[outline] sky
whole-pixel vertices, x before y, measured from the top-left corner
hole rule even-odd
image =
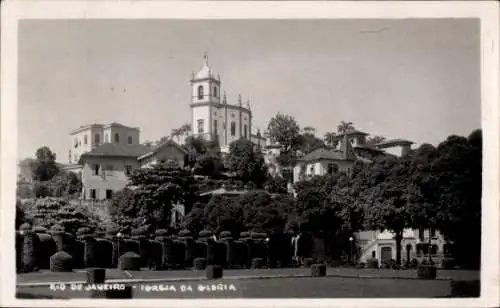
[[[374,135],[407,139],[415,142],[437,144],[453,133],[465,136],[481,126],[480,75],[480,46],[479,21],[474,19],[328,20],[81,20],[24,20],[19,23],[18,92],[18,158],[33,157],[39,146],[47,146],[56,153],[58,161],[66,164],[71,143],[69,131],[82,125],[114,122],[141,128],[141,141],[157,140],[191,119],[189,82],[192,73],[200,69],[205,51],[212,69],[221,74],[222,90],[227,92],[228,103],[236,104],[238,94],[250,102],[253,113],[253,127],[265,130],[270,119],[279,112],[293,116],[301,127],[313,126],[320,137],[326,132],[335,130],[340,121],[350,121],[358,129]]]

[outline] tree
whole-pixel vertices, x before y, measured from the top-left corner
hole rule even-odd
[[[379,143],[383,142],[387,139],[385,137],[381,136],[370,136],[372,137],[368,137],[366,143],[368,145],[375,145]]]
[[[394,232],[396,244],[396,263],[401,265],[401,245],[404,228],[410,226],[410,220],[408,216],[407,207],[408,169],[399,158],[390,156],[384,156],[376,159],[372,165],[368,166],[370,175],[369,186],[360,196],[364,205],[364,209],[365,227],[370,230],[388,230]]]
[[[153,229],[168,228],[170,224],[171,214],[171,210],[175,204],[183,204],[189,212],[194,201],[194,180],[190,172],[167,163],[165,164],[157,165],[152,168],[146,169],[136,169],[129,177],[129,187],[133,188],[134,192],[134,205],[128,213],[128,216],[135,217],[145,225],[150,225]]]
[[[251,182],[257,186],[262,187],[267,177],[267,171],[262,153],[254,150],[254,144],[250,141],[242,138],[230,144],[229,154],[228,158],[229,164],[228,169],[236,175],[236,177],[245,183]]]
[[[340,121],[342,122],[338,125],[337,130],[338,134],[344,134],[348,132],[352,131],[355,129],[352,122],[350,122]]]
[[[217,196],[212,197],[211,199],[204,209],[204,213],[209,229],[216,233],[220,233],[222,231],[228,231],[236,235],[245,230],[243,219],[244,215],[243,206],[238,202],[237,197],[227,196]]]
[[[296,157],[295,153],[299,146],[301,141],[300,134],[300,128],[296,121],[293,117],[279,113],[275,117],[271,118],[271,119],[268,125],[268,134],[270,139],[272,143],[276,143],[280,145],[280,156],[284,156],[280,159],[280,163],[286,165],[293,165]]]
[[[40,148],[36,152],[36,160],[30,162],[30,166],[33,175],[33,179],[39,181],[47,181],[51,179],[59,173],[59,169],[56,163],[56,154],[51,151],[48,147],[45,146]]]
[[[303,128],[303,133],[305,134],[314,135],[316,131],[316,129],[310,126],[307,126]]]
[[[300,136],[300,145],[298,146],[298,150],[300,150],[303,154],[307,154],[317,149],[325,146],[325,145],[324,141],[318,138],[314,135],[309,133],[305,133],[301,135]]]

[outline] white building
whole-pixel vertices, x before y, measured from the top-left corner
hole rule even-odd
[[[229,153],[229,145],[233,142],[241,138],[247,139],[256,143],[264,143],[264,138],[256,134],[252,136],[252,113],[249,100],[244,103],[240,94],[235,105],[228,103],[227,96],[221,89],[221,80],[219,74],[215,74],[208,64],[208,59],[206,55],[201,69],[195,75],[194,72],[191,80],[192,94],[190,106],[192,113],[191,125],[194,136],[200,136],[207,140],[218,140],[222,153]]]

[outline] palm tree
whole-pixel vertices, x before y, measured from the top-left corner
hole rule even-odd
[[[342,122],[338,125],[337,130],[339,134],[344,134],[348,132],[352,131],[355,129],[352,122],[350,122],[340,121]]]

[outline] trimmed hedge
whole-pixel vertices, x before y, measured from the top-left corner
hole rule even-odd
[[[48,234],[41,233],[35,234],[38,238],[39,246],[38,253],[36,257],[36,261],[37,265],[40,269],[50,269],[50,260],[51,256],[58,252],[57,243],[53,240],[55,239]]]
[[[165,229],[157,229],[154,234],[156,237],[163,236],[161,237],[166,236],[168,235],[168,231]]]
[[[16,261],[16,273],[18,273],[22,272],[23,264],[22,259],[23,261],[23,245],[24,237],[23,232],[17,231],[16,230],[15,237],[15,241]]]
[[[32,228],[31,224],[27,223],[24,223],[20,225],[19,230],[22,231],[31,231],[32,229]]]
[[[326,265],[322,264],[312,264],[311,267],[311,276],[314,277],[322,277],[326,276]]]
[[[113,267],[113,243],[106,239],[102,239],[102,238],[96,240],[96,265],[99,267],[105,268],[109,268]]]
[[[138,254],[134,252],[129,251],[124,254],[119,258],[118,263],[118,269],[123,270],[128,270],[139,271],[141,267],[141,256]]]
[[[207,239],[207,258],[206,256],[207,261],[207,265],[215,265],[217,260],[216,259],[216,255],[217,243],[214,241],[209,239],[208,241]]]
[[[73,269],[73,259],[71,255],[64,251],[59,251],[50,257],[50,270],[54,272],[71,272]]]
[[[85,235],[84,237],[83,235],[84,249],[84,255],[83,259],[84,263],[84,267],[87,268],[96,267],[97,263],[97,242],[93,237],[89,235]]]
[[[213,233],[209,230],[203,230],[199,232],[199,239],[201,239],[208,238],[213,236]]]
[[[206,267],[206,259],[204,258],[195,258],[193,261],[193,265],[194,269],[199,270],[204,270]]]
[[[73,242],[70,254],[73,256],[74,266],[74,268],[80,269],[85,267],[84,258],[85,249],[85,245],[84,242],[77,240],[78,241],[73,241]]]
[[[47,233],[48,229],[42,226],[36,226],[33,228],[33,232],[38,233]]]
[[[219,279],[223,277],[223,269],[221,266],[217,265],[208,265],[206,268],[206,273],[207,279],[211,280],[215,279]]]
[[[227,231],[221,231],[219,235],[219,239],[222,240],[230,238],[232,239],[232,235],[231,232]]]
[[[31,272],[37,270],[37,258],[39,250],[39,239],[36,233],[31,231],[27,231],[24,233],[23,244],[23,254],[22,258],[23,268],[23,272]]]
[[[432,265],[421,264],[418,266],[417,273],[418,278],[423,279],[435,279],[437,274],[437,269],[436,267]]]
[[[248,248],[247,244],[241,241],[235,241],[234,243],[235,257],[234,255],[235,260],[234,263],[243,268],[246,268],[248,264],[249,263],[247,259],[248,257]]]

